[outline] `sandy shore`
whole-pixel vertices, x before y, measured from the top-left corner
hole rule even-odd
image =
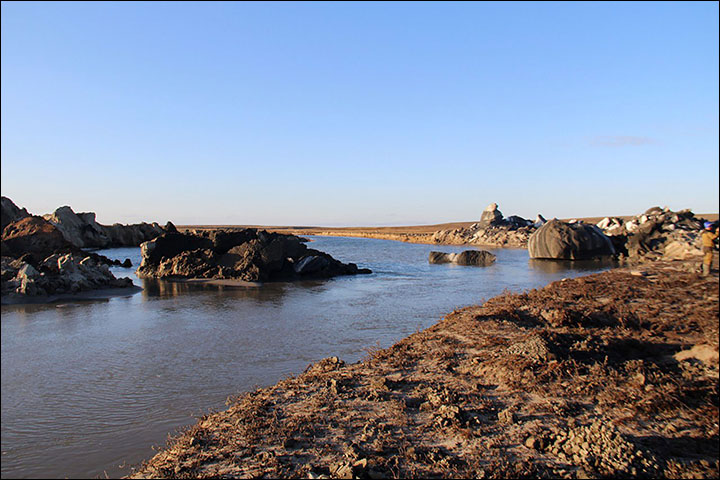
[[[460,478],[553,477],[565,478],[631,477],[718,478],[718,275],[703,278],[691,272],[696,266],[680,262],[656,263],[634,270],[626,268],[555,282],[542,289],[496,297],[481,305],[454,311],[433,327],[409,336],[388,349],[369,351],[366,360],[350,365],[331,357],[308,367],[304,373],[229,400],[228,410],[206,415],[133,473],[135,477],[248,477],[355,478],[447,477]]]

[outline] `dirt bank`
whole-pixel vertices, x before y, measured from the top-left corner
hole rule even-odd
[[[232,399],[227,410],[204,416],[134,473],[134,477],[262,477],[349,478],[450,477],[459,478],[544,477],[579,478],[608,477],[718,478],[718,276],[700,278],[687,263],[657,263],[636,270],[622,269],[555,282],[542,289],[496,297],[481,305],[452,312],[436,325],[408,337],[389,348],[370,352],[364,361],[348,365],[335,357],[319,361],[302,374]]]

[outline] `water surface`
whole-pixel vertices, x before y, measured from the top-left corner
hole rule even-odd
[[[140,259],[139,247],[100,251],[108,257],[133,260],[134,269],[112,268],[116,276],[129,276],[145,290],[135,295],[75,303],[2,307],[2,477],[40,478],[119,476],[129,473],[128,467],[153,455],[152,445],[164,445],[167,436],[211,409],[222,409],[228,396],[260,386],[271,385],[287,375],[300,373],[312,362],[335,355],[350,363],[362,359],[368,347],[387,347],[411,333],[429,327],[455,308],[479,303],[506,290],[520,291],[545,285],[554,280],[607,269],[599,264],[559,264],[529,261],[526,250],[493,249],[498,262],[487,268],[427,264],[429,251],[459,252],[468,247],[432,246],[363,238],[313,237],[312,247],[329,253],[338,259],[372,269],[374,274],[292,283],[274,283],[251,287],[231,287],[139,280],[132,274]]]

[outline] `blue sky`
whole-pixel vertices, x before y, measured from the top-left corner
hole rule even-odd
[[[96,211],[101,223],[173,220],[177,224],[357,225],[423,224],[477,220],[488,203],[497,202],[504,215],[563,217],[637,214],[654,205],[705,213],[718,212],[718,2],[563,3],[248,3],[244,2],[62,3],[2,2],[1,193],[37,214],[70,204],[76,211]]]

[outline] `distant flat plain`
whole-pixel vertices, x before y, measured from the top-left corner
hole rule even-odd
[[[328,232],[338,235],[344,232],[351,234],[393,234],[397,235],[410,234],[430,234],[437,231],[469,227],[480,220],[473,221],[455,222],[427,225],[401,226],[381,226],[347,227],[300,226],[278,226],[256,225],[178,225],[177,228],[182,230],[189,229],[245,228],[258,228],[276,232],[307,235],[320,234]],[[696,217],[709,221],[718,221],[719,213],[712,214],[695,214]],[[576,217],[575,220],[581,220],[585,223],[596,223],[606,217]],[[626,221],[632,219],[637,215],[627,215],[625,216],[613,216]],[[571,218],[560,219],[564,221],[572,220]]]

